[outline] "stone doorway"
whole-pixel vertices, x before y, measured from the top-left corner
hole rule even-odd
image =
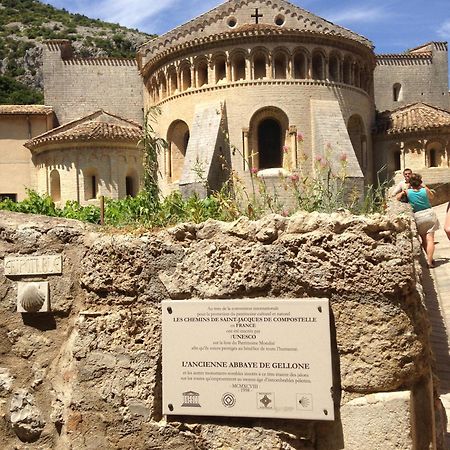
[[[260,122],[258,126],[258,145],[259,165],[259,169],[265,169],[269,168],[282,167],[282,134],[281,125],[275,119],[269,118]]]

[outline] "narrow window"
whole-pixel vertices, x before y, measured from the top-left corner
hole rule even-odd
[[[306,79],[306,60],[305,56],[301,53],[297,53],[294,57],[294,78],[297,79]]]
[[[57,171],[56,169],[51,171],[50,176],[50,195],[53,201],[57,202],[61,200],[61,193],[60,176],[58,170]]]
[[[275,78],[278,79],[286,79],[286,71],[287,67],[286,63],[286,59],[285,55],[281,54],[276,55],[276,56],[274,60],[275,70]]]
[[[126,196],[133,196],[135,195],[134,190],[134,186],[133,179],[131,176],[127,176],[125,181],[126,187]]]
[[[438,166],[437,161],[437,153],[436,149],[430,149],[429,154],[429,167],[436,167]]]
[[[208,71],[207,64],[205,63],[200,63],[197,69],[198,73],[198,87],[200,87],[206,85],[208,82]]]
[[[402,87],[400,83],[397,83],[393,85],[393,101],[396,102],[401,101],[402,99]]]
[[[95,175],[92,175],[91,178],[91,190],[92,194],[91,198],[95,199],[97,196],[97,179]]]
[[[254,59],[254,78],[257,79],[262,79],[266,77],[266,60],[265,56],[263,54],[256,56]]]
[[[215,67],[215,73],[216,83],[226,79],[226,62],[224,58],[219,58],[216,60]]]

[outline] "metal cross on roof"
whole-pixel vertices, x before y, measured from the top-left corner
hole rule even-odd
[[[259,18],[262,18],[263,16],[264,15],[260,14],[259,15],[258,8],[255,8],[255,14],[252,14],[251,17],[254,18],[255,18],[255,23],[258,24],[259,22]]]

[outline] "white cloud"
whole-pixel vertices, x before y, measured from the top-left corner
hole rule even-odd
[[[326,16],[328,20],[334,23],[339,24],[365,23],[374,22],[385,16],[384,10],[380,8],[352,8],[346,10],[340,11],[335,14],[331,13]]]
[[[439,36],[445,39],[450,39],[450,19],[445,22],[438,28],[437,32]]]

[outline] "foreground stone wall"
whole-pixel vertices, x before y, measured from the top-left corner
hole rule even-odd
[[[34,277],[4,277],[2,266],[0,281],[0,448],[79,449],[321,449],[433,449],[434,398],[427,318],[422,302],[417,246],[408,216],[376,216],[365,218],[343,214],[328,215],[299,213],[291,218],[272,215],[256,223],[243,219],[230,224],[211,221],[198,225],[184,224],[167,231],[137,236],[106,232],[74,222],[2,212],[0,219],[0,256],[63,254],[63,274]],[[331,423],[309,421],[192,417],[165,418],[161,414],[161,348],[160,301],[166,299],[267,297],[294,298],[313,296],[331,298],[331,329],[337,421]],[[50,314],[20,314],[16,312],[17,281],[49,281],[52,310]]]

